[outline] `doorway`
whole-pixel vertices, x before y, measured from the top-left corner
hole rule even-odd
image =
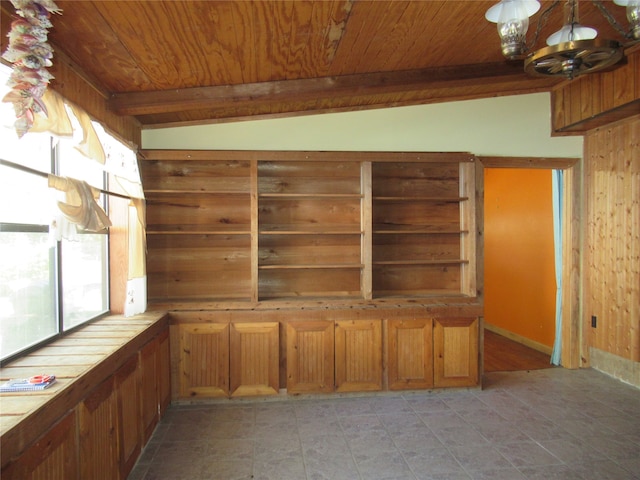
[[[550,358],[556,333],[556,286],[554,256],[553,210],[551,178],[553,168],[565,169],[565,197],[569,194],[574,167],[579,159],[545,159],[495,158],[482,158],[484,190],[484,300],[485,309],[484,350],[483,360],[485,372],[498,371],[527,370],[552,367]],[[564,313],[562,323],[564,328],[566,318],[568,337],[562,346],[577,339],[572,335],[570,318],[573,311],[570,303]],[[570,282],[563,281],[564,299],[572,301]],[[570,230],[563,244],[563,257],[568,245],[574,245]],[[565,201],[565,217],[571,219],[572,203]],[[566,350],[570,353],[580,349],[572,347]],[[562,364],[572,359],[568,356],[562,359]],[[572,259],[568,254],[567,265],[571,265]],[[565,229],[572,222],[565,222]]]

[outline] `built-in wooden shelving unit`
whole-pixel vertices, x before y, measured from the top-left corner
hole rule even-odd
[[[467,280],[475,270],[475,164],[473,155],[456,153],[428,154],[345,152],[229,152],[145,151],[140,162],[147,202],[149,301],[169,302],[310,300],[338,298],[364,300],[392,297],[475,296],[474,282]]]

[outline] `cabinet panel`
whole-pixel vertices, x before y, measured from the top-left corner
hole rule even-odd
[[[407,320],[393,319],[388,321],[388,384],[390,390],[415,389],[429,388],[433,386],[433,356],[432,319],[413,319]]]
[[[473,386],[478,384],[478,320],[473,318],[462,318],[458,319],[436,319],[434,327],[434,383],[436,387],[446,387]]]
[[[238,322],[231,324],[230,333],[230,370],[231,396],[271,395],[279,392],[279,322],[244,323]]]
[[[41,437],[37,442],[30,447],[12,464],[2,471],[2,480],[69,480],[78,478],[78,462],[77,453],[75,411],[73,411]]]
[[[340,392],[359,391],[374,391],[382,389],[382,347],[381,320],[341,320],[335,322],[335,344],[336,390]]]
[[[112,377],[96,388],[83,402],[78,405],[80,477],[82,479],[110,480],[119,478],[119,474],[117,430],[117,397],[114,388],[114,378]]]
[[[334,388],[334,322],[320,321],[289,321],[287,325],[287,393],[332,392]]]
[[[179,396],[183,398],[198,397],[210,397],[229,396],[229,324],[187,324],[179,326],[180,337],[179,384]]]

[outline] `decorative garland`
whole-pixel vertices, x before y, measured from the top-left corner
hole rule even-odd
[[[2,58],[13,64],[13,70],[7,85],[12,89],[1,101],[13,104],[17,118],[14,125],[19,138],[26,134],[33,124],[36,113],[42,113],[46,116],[48,111],[41,99],[49,82],[53,77],[46,69],[52,65],[53,49],[47,41],[48,37],[48,29],[53,26],[49,19],[51,13],[62,12],[52,0],[10,0],[20,17],[12,22],[9,34],[9,45]]]

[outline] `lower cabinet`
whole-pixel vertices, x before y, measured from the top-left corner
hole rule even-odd
[[[78,403],[65,407],[65,415],[24,450],[16,459],[11,461],[2,469],[1,478],[7,480],[122,480],[127,478],[158,421],[162,404],[168,401],[170,390],[165,386],[163,390],[161,379],[169,377],[168,337],[164,331],[119,365],[117,370],[94,388]],[[35,422],[25,428],[40,428]]]
[[[178,392],[179,398],[270,395],[277,394],[279,390],[279,322],[234,322],[230,323],[180,324],[177,329],[177,339],[179,343],[178,368]]]
[[[434,387],[451,387],[474,386],[478,384],[479,372],[478,320],[474,318],[448,318],[444,319],[436,319],[434,323]]]
[[[54,426],[24,452],[18,460],[2,471],[2,480],[67,480],[79,478],[78,473],[78,460],[76,430],[76,413],[72,411]]]
[[[231,321],[227,323],[182,323],[174,326],[174,339],[180,343],[173,351],[178,360],[178,379],[177,398],[258,396],[277,394],[285,386],[289,394],[378,391],[383,390],[414,390],[444,387],[474,386],[478,384],[478,318],[411,318],[335,320],[310,319],[253,322]],[[281,327],[284,337],[280,338]]]
[[[433,330],[433,319],[394,319],[388,320],[387,330],[388,380],[388,389],[393,390],[422,389],[433,387],[433,340],[432,336]]]

